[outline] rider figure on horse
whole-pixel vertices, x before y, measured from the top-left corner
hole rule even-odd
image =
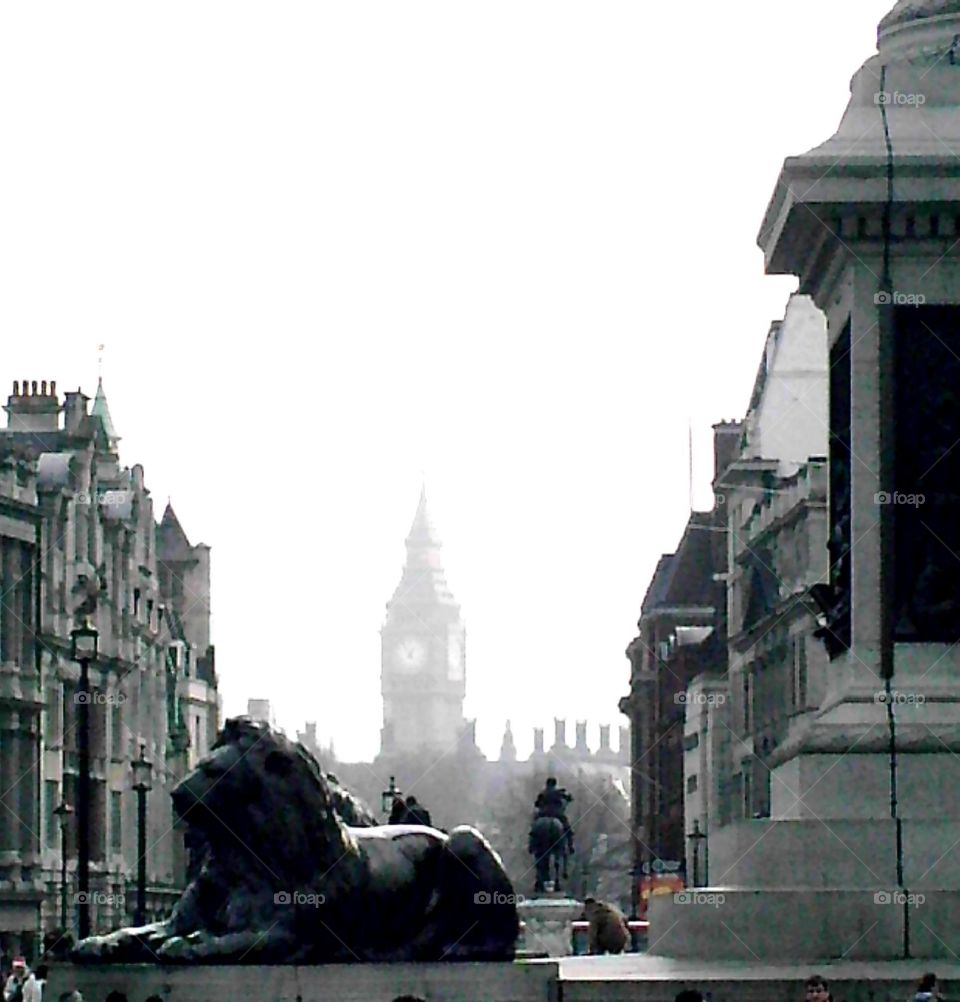
[[[556,777],[548,777],[544,788],[538,795],[535,802],[536,817],[555,817],[561,821],[567,841],[567,850],[570,855],[574,854],[573,837],[573,832],[565,813],[566,806],[573,800],[572,795],[563,788],[558,787]]]

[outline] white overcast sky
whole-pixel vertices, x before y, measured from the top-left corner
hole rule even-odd
[[[710,423],[743,415],[769,321],[781,316],[793,279],[765,277],[755,237],[783,158],[814,146],[834,132],[847,101],[849,77],[875,49],[875,26],[894,0],[748,0],[737,4],[543,0],[411,2],[8,3],[0,7],[0,392],[16,378],[57,379],[60,388],[96,389],[97,343],[105,343],[104,381],[126,464],[143,463],[159,516],[169,494],[191,540],[213,546],[213,631],[226,713],[242,712],[248,697],[269,697],[288,731],[313,718],[344,759],[375,754],[381,725],[379,629],[402,562],[424,470],[449,579],[467,621],[468,711],[485,752],[496,755],[506,717],[512,717],[521,753],[530,749],[532,726],[581,719],[617,725],[629,667],[624,655],[657,556],[674,548],[688,513],[687,424],[694,422],[696,504],[709,506]]]

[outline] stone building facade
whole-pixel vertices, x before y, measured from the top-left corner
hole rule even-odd
[[[770,815],[771,757],[786,740],[797,719],[817,707],[824,693],[827,660],[824,645],[816,638],[817,608],[812,589],[827,577],[827,335],[825,318],[807,295],[791,295],[784,319],[770,326],[745,421],[739,457],[726,469],[720,488],[725,499],[727,613],[729,652],[730,775],[721,778],[720,822]]]
[[[219,714],[214,649],[209,641],[209,548],[190,545],[169,504],[158,526],[141,466],[120,466],[117,437],[101,383],[93,403],[78,389],[59,398],[55,383],[16,382],[6,404],[7,426],[0,434],[0,535],[3,601],[0,610],[0,802],[0,949],[36,957],[42,936],[60,926],[61,834],[56,808],[63,803],[77,808],[79,665],[71,660],[70,639],[80,603],[94,595],[99,657],[90,665],[91,845],[91,922],[96,932],[130,921],[136,898],[137,826],[131,762],[143,752],[153,765],[153,789],[148,795],[147,916],[165,914],[176,897],[186,870],[182,839],[173,829],[169,790],[205,751],[217,729]],[[69,928],[75,930],[76,813],[65,823]]]
[[[641,878],[658,872],[682,870],[685,858],[684,781],[684,716],[687,686],[702,672],[726,674],[726,614],[722,576],[726,568],[723,499],[720,495],[712,511],[691,512],[677,550],[661,557],[642,604],[637,634],[625,651],[631,664],[630,693],[620,701],[620,708],[631,720],[631,790],[634,868],[632,911],[639,914]],[[743,429],[738,422],[726,422],[714,427],[715,482],[735,457]]]
[[[636,871],[649,874],[652,861],[671,869],[678,864],[688,882],[705,874],[710,832],[741,818],[769,815],[771,762],[800,717],[817,708],[823,693],[827,656],[817,637],[817,607],[812,590],[827,574],[826,452],[827,436],[827,358],[825,318],[808,297],[797,294],[790,297],[784,318],[770,326],[745,418],[715,425],[714,506],[712,512],[693,512],[677,551],[661,559],[644,599],[638,635],[626,651],[631,663],[631,693],[620,705],[632,722]]]

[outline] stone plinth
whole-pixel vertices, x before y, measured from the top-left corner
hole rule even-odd
[[[310,966],[217,966],[197,965],[177,967],[154,965],[61,965],[52,969],[45,994],[54,999],[66,991],[79,988],[86,1000],[104,1000],[111,991],[122,991],[131,1002],[142,1002],[154,993],[168,1002],[237,1002],[240,998],[264,1002],[391,1002],[399,995],[410,994],[438,1002],[548,1002],[550,986],[557,976],[557,964],[485,963],[397,964],[353,964]]]
[[[583,905],[577,900],[565,898],[540,898],[527,900],[517,905],[518,916],[525,924],[524,947],[526,952],[534,954],[545,954],[550,957],[568,956],[572,954],[572,923],[582,915]]]
[[[625,955],[618,957],[585,957],[564,959],[560,964],[563,1002],[672,1002],[682,988],[695,988],[713,1002],[802,1002],[805,998],[805,980],[814,969],[827,978],[834,998],[846,1002],[900,1002],[913,997],[918,980],[928,969],[922,962],[817,964],[816,969],[807,964],[713,961],[707,962],[648,956]],[[955,960],[935,965],[945,997],[953,998],[960,983],[960,965]]]

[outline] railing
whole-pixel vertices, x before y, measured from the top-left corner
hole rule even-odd
[[[638,953],[646,951],[648,943],[649,929],[649,922],[645,920],[629,920],[627,924],[630,932],[630,945],[627,951]],[[571,923],[571,953],[575,956],[589,953],[589,922],[584,920],[576,920]],[[526,921],[520,920],[520,934],[517,945],[519,949],[523,949],[526,930]]]

